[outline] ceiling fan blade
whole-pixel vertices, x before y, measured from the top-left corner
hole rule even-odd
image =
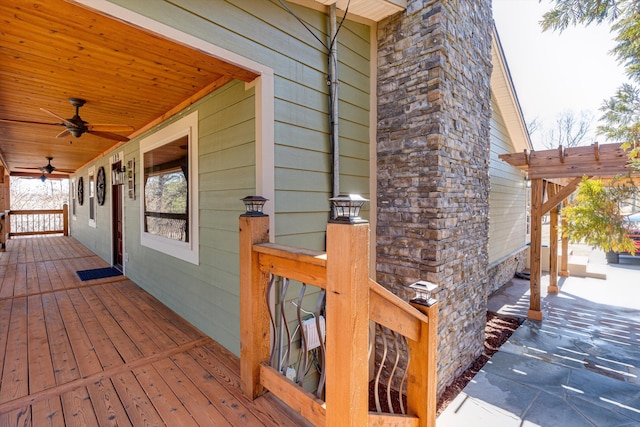
[[[62,121],[62,122],[74,127],[77,127],[77,125],[67,119],[64,118],[50,111],[43,108],[40,108],[41,111],[45,112],[50,115]]]
[[[119,141],[129,141],[129,138],[128,138],[124,136],[109,132],[95,131],[88,130],[87,132],[93,135],[104,138]]]
[[[65,129],[57,135],[56,134],[56,138],[60,138],[65,137],[69,135],[70,135],[70,133],[68,129]]]
[[[61,123],[54,123],[40,122],[34,121],[20,120],[6,119],[0,118],[0,122],[12,123],[23,124],[45,125],[54,126],[59,126],[64,125]]]
[[[89,131],[106,132],[131,132],[135,130],[135,128],[131,126],[126,125],[106,124],[85,124]]]

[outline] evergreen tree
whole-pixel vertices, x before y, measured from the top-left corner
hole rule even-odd
[[[600,109],[604,113],[600,120],[603,124],[598,127],[598,133],[604,135],[609,139],[623,143],[626,148],[631,148],[629,155],[632,164],[640,171],[640,165],[638,158],[638,147],[640,132],[640,89],[637,85],[640,81],[640,12],[640,1],[636,0],[554,0],[553,9],[544,14],[541,23],[543,30],[553,30],[562,31],[571,25],[609,24],[611,32],[615,35],[616,45],[612,52],[620,63],[624,65],[626,73],[633,83],[624,84],[617,90],[616,94],[609,99],[604,101]]]

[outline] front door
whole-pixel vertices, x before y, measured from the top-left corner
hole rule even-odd
[[[123,223],[122,200],[122,185],[112,185],[112,216],[113,222],[112,226],[113,234],[113,263],[116,268],[122,269],[123,261]],[[112,170],[120,170],[121,166],[121,162],[118,162],[112,165]]]

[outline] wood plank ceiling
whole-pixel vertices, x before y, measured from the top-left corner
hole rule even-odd
[[[40,176],[39,168],[47,164],[45,157],[54,157],[52,163],[61,172],[74,171],[114,146],[118,141],[86,133],[79,138],[70,136],[55,138],[65,127],[7,122],[1,119],[61,124],[61,121],[41,110],[43,108],[65,118],[71,118],[76,111],[67,98],[82,98],[87,102],[80,110],[80,117],[89,123],[130,125],[135,131],[119,134],[131,137],[176,107],[203,96],[233,79],[251,82],[257,75],[202,53],[63,0],[13,0],[0,3],[0,156],[5,167],[14,174],[25,172]]]

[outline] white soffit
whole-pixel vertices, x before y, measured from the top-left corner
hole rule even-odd
[[[507,129],[516,150],[520,152],[525,149],[532,150],[532,145],[521,108],[504,54],[495,25],[493,29],[492,48],[492,57],[493,69],[491,77],[491,81],[492,93],[502,114]]]
[[[337,8],[341,10],[346,10],[347,4],[349,4],[349,13],[377,22],[378,22],[385,18],[394,14],[405,10],[407,5],[407,0],[349,0],[335,0],[315,0],[316,2],[328,6],[335,3]]]

